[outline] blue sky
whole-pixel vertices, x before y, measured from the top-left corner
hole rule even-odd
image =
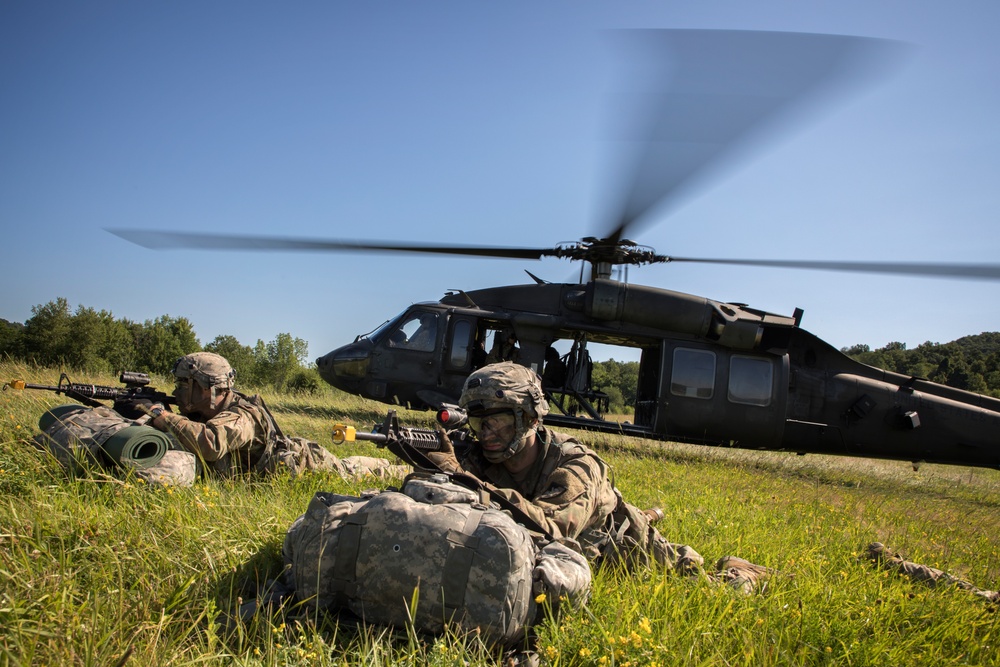
[[[4,253],[0,318],[24,322],[34,306],[60,297],[140,322],[164,314],[189,317],[203,343],[229,333],[248,345],[286,331],[308,341],[313,358],[353,339],[415,302],[435,300],[450,288],[474,289],[529,281],[524,271],[563,282],[576,269],[558,260],[522,261],[337,254],[155,251],[135,246],[104,231],[108,227],[399,241],[547,247],[603,231],[597,205],[610,180],[601,130],[618,67],[606,30],[621,28],[700,28],[818,32],[886,38],[912,44],[906,59],[875,83],[821,108],[640,230],[633,239],[676,256],[797,259],[995,262],[1000,258],[1000,47],[1000,2],[710,0],[510,2],[160,2],[5,2],[0,5],[0,215]],[[1000,283],[736,267],[669,265],[631,269],[630,280],[787,314],[804,308],[803,326],[834,345],[939,342],[1000,328]]]

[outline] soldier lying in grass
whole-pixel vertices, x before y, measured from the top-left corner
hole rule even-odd
[[[704,560],[692,547],[668,542],[650,523],[658,518],[658,510],[642,511],[625,501],[613,483],[609,466],[593,451],[571,437],[544,428],[542,420],[549,410],[538,374],[514,362],[502,362],[483,367],[468,376],[459,403],[468,412],[470,429],[476,434],[476,443],[460,462],[447,441],[441,451],[427,454],[443,471],[468,473],[491,486],[556,539],[575,539],[591,562],[599,564],[619,563],[629,567],[654,561],[685,574],[701,573]],[[730,555],[719,560],[711,578],[749,592],[761,587],[771,571]]]
[[[247,396],[234,389],[235,372],[224,357],[210,352],[198,352],[179,358],[172,371],[176,381],[174,392],[180,414],[173,413],[164,405],[147,401],[140,405],[128,406],[149,414],[148,425],[174,436],[183,448],[197,457],[205,468],[223,476],[232,476],[250,473],[270,473],[283,467],[295,474],[305,469],[335,470],[343,476],[377,475],[381,477],[406,475],[408,467],[391,465],[386,459],[370,457],[349,457],[341,460],[316,443],[300,438],[285,437],[260,396]]]

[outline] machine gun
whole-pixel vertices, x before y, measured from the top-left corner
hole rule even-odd
[[[101,399],[114,401],[114,409],[125,417],[134,418],[143,416],[130,407],[131,403],[138,400],[147,400],[153,403],[171,404],[176,402],[175,397],[148,386],[151,380],[148,374],[134,371],[125,371],[120,374],[119,381],[126,386],[120,387],[73,383],[66,373],[61,373],[58,384],[54,386],[27,383],[22,380],[13,380],[3,385],[3,392],[9,388],[20,390],[28,389],[53,391],[90,407],[102,407]]]

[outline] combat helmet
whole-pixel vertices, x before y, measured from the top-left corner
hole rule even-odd
[[[232,388],[234,384],[235,372],[229,362],[223,356],[209,352],[196,352],[179,358],[174,365],[172,372],[176,379],[191,378],[206,388],[215,387]]]
[[[491,463],[498,463],[510,458],[526,445],[528,436],[537,428],[534,422],[549,413],[549,406],[543,391],[540,378],[537,373],[517,363],[506,361],[488,365],[475,371],[466,380],[459,401],[460,406],[467,411],[471,419],[507,410],[513,413],[515,421],[515,435],[503,452],[482,452]]]
[[[178,406],[185,412],[193,410],[195,406],[191,402],[190,382],[194,381],[209,391],[210,400],[214,405],[217,390],[223,389],[227,390],[233,387],[236,373],[228,361],[220,355],[209,352],[196,352],[179,358],[175,363],[172,372],[177,382],[174,394],[178,401]]]

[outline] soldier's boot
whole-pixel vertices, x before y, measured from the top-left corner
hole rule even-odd
[[[989,602],[996,605],[1000,605],[1000,591],[976,590],[975,593]]]
[[[901,562],[902,558],[899,554],[894,552],[885,545],[879,542],[873,542],[867,546],[866,553],[868,559],[877,564],[881,564],[891,562]]]
[[[767,583],[775,571],[769,568],[752,563],[744,559],[733,556],[725,556],[716,561],[714,580],[722,582],[731,587],[746,594],[751,594],[757,591],[763,592],[766,588]]]
[[[670,544],[676,555],[673,568],[676,573],[682,576],[689,577],[697,577],[704,576],[704,559],[699,553],[689,546],[676,544]]]

